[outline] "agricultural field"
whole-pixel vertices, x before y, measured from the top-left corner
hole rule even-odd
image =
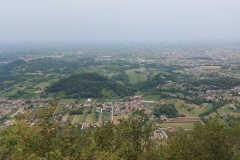
[[[114,120],[123,119],[128,119],[129,117],[129,115],[127,114],[122,114],[119,116],[114,116],[113,118]]]
[[[111,121],[111,116],[112,116],[111,112],[102,112],[102,121]]]
[[[13,90],[4,91],[0,92],[0,95],[1,97],[10,96],[16,95],[18,90],[16,89],[11,89]]]
[[[215,112],[212,113],[204,117],[204,118],[208,118],[211,117],[213,118],[219,115]]]
[[[240,112],[234,112],[233,110],[229,109],[229,107],[233,107],[235,105],[233,104],[226,104],[226,105],[218,109],[217,112],[219,115],[226,114],[232,115],[235,116],[240,116]]]
[[[152,72],[150,73],[154,76],[161,73],[168,75],[169,75],[169,69],[165,67],[160,67],[162,68],[148,68],[147,71]]]
[[[132,69],[126,70],[126,74],[128,75],[130,83],[133,84],[137,83],[138,82],[142,82],[147,80],[147,77],[145,73],[135,73],[138,72],[144,72],[145,70],[145,68],[142,68],[138,69]]]
[[[153,101],[151,100],[157,101],[161,100],[161,97],[158,95],[152,95],[148,94],[143,96],[144,100],[150,100]]]
[[[221,68],[221,66],[202,66],[202,68],[209,70],[220,70]]]
[[[79,74],[84,72],[88,72],[93,73],[98,72],[98,69],[97,68],[89,67],[79,67],[78,69],[74,71],[75,74]]]
[[[182,100],[178,100],[174,102],[176,108],[179,114],[183,114],[187,116],[188,117],[198,117],[198,115],[212,108],[212,104],[205,103],[201,105],[203,106],[200,109],[200,106],[193,104],[188,104],[186,103]],[[189,113],[188,108],[191,108],[192,109]],[[184,105],[184,107],[180,107],[182,106]]]
[[[72,103],[76,101],[76,99],[62,99],[58,102],[63,103]]]
[[[8,119],[9,118],[19,110],[12,109],[14,110],[12,110],[8,113],[5,115]]]
[[[59,105],[56,110],[55,113],[56,114],[65,112],[64,111],[64,107],[65,106]]]
[[[180,128],[180,127],[184,129],[193,129],[194,127],[194,123],[196,122],[187,122],[185,123],[158,123],[158,125],[162,128],[172,127],[176,129]]]
[[[47,81],[49,82],[43,82],[39,83],[34,86],[35,88],[40,87],[46,87],[51,85],[53,83],[51,82]]]
[[[86,98],[80,98],[82,99],[78,99],[76,100],[78,104],[85,104],[87,100]]]
[[[83,114],[81,115],[75,115],[71,117],[73,117],[72,124],[76,124],[84,122],[83,121],[84,115]]]
[[[84,122],[94,122],[95,120],[94,116],[96,109],[96,107],[92,107],[91,114],[87,114],[86,121]]]

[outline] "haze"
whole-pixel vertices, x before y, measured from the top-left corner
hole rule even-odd
[[[239,41],[240,27],[240,1],[236,0],[157,0],[68,0],[0,0],[0,42],[19,41],[35,42],[40,41],[61,41],[98,42],[117,42],[121,41],[136,42],[149,41],[149,42],[180,41],[198,41],[202,42],[211,41]]]

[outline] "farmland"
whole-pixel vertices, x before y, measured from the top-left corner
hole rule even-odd
[[[145,68],[141,68],[139,69],[134,69],[126,70],[126,74],[129,76],[129,80],[131,84],[134,84],[138,82],[142,82],[147,80],[147,76],[143,73],[145,70]]]
[[[187,122],[185,123],[159,123],[158,125],[162,128],[172,127],[178,129],[178,128],[189,129],[193,129],[194,127],[194,122]]]

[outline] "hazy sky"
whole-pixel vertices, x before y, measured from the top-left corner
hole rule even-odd
[[[96,42],[113,41],[128,41],[132,42],[143,41],[215,41],[229,41],[240,40],[240,0],[0,0],[0,41],[76,41],[87,42],[92,41]]]

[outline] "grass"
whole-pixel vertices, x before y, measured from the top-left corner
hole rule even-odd
[[[42,82],[37,84],[33,87],[35,88],[40,87],[45,87],[50,86],[52,82]]]
[[[33,88],[29,89],[25,89],[24,92],[27,93],[33,93],[37,90]]]
[[[103,112],[102,115],[102,121],[111,121],[111,112]]]
[[[225,113],[226,114],[232,115],[236,117],[240,116],[240,113],[236,112],[234,112],[230,109],[227,107],[231,107],[235,104],[226,104],[226,105],[222,107],[217,110],[218,114],[221,115]]]
[[[144,95],[143,98],[145,100],[150,100],[159,101],[161,99],[159,95],[152,95],[146,94],[148,95]]]
[[[62,113],[64,112],[64,106],[58,106],[55,112],[55,114]]]
[[[35,95],[32,93],[28,94],[24,94],[18,98],[22,99],[30,99]]]
[[[80,98],[82,99],[78,99],[77,102],[79,104],[86,104],[84,103],[88,100],[85,98]]]
[[[165,73],[163,74],[169,75],[169,74],[168,70],[170,69],[163,67],[159,68],[150,68],[147,70],[153,74],[153,76],[154,76],[160,73]]]
[[[94,120],[94,114],[87,114],[86,121],[87,122],[93,122]]]
[[[218,114],[215,112],[212,113],[204,117],[205,118],[213,117],[213,118],[217,116]]]
[[[16,95],[18,90],[16,89],[12,89],[14,90],[7,91],[2,94],[2,95],[7,96],[11,96]]]
[[[72,103],[76,101],[76,99],[62,99],[58,102],[63,103]]]
[[[114,116],[113,118],[114,120],[123,119],[128,119],[129,117],[129,115],[127,114],[122,114],[119,116]]]
[[[78,69],[73,72],[76,74],[83,73],[84,72],[88,72],[93,73],[98,72],[98,69],[97,68],[89,67],[79,67]]]
[[[220,70],[221,68],[221,66],[202,66],[202,68],[212,70]]]
[[[72,124],[76,124],[84,122],[83,121],[84,115],[83,114],[81,115],[74,115],[73,117]]]
[[[49,98],[53,98],[53,96],[54,96],[58,93],[50,92],[52,93],[48,93],[47,97]]]
[[[86,120],[86,122],[95,122],[94,114],[96,110],[96,107],[93,107],[91,113],[92,114],[88,114]]]
[[[193,129],[194,127],[194,122],[190,122],[186,123],[158,123],[159,126],[163,128],[172,127],[176,129],[178,129],[180,127],[184,129]]]
[[[137,71],[143,72],[145,69],[146,68],[141,68],[139,69],[130,69],[126,71],[127,76],[128,75],[130,83],[133,84],[137,83],[138,82],[142,82],[147,80],[147,76],[145,74],[139,73],[134,72]]]
[[[212,108],[212,104],[204,103],[202,107],[200,109],[200,106],[193,104],[188,104],[186,103],[182,100],[179,100],[171,102],[175,104],[175,107],[179,113],[179,114],[183,114],[187,116],[188,117],[198,117],[198,115]],[[189,114],[188,108],[194,108]],[[180,108],[180,107],[182,104],[186,106],[188,106],[184,108]]]
[[[14,109],[5,115],[7,119],[8,118],[9,118],[19,110],[17,110]]]

